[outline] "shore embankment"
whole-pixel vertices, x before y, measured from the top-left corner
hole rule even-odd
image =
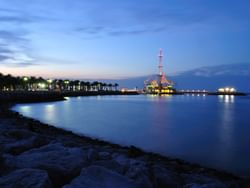
[[[77,134],[45,124],[33,119],[25,117],[16,112],[11,111],[12,104],[2,102],[0,106],[0,187],[39,187],[43,188],[58,187],[66,187],[64,188],[79,187],[118,188],[152,188],[183,187],[187,188],[206,187],[216,187],[220,188],[233,187],[250,187],[249,181],[245,178],[236,176],[232,174],[214,169],[204,167],[196,164],[192,164],[181,160],[162,156],[157,154],[145,152],[133,146],[126,147]]]
[[[102,95],[100,96],[109,95],[138,95],[139,93],[135,91],[127,91],[121,92],[123,91],[115,91],[60,91],[62,92],[56,91],[4,91],[0,92],[0,102],[9,103],[17,103],[38,102],[43,102],[56,101],[65,100],[64,96],[65,97],[69,97],[86,96],[95,96]]]
[[[57,101],[64,100],[64,97],[61,92],[47,91],[7,91],[4,91],[0,92],[0,103],[19,103],[38,102],[44,102]]]
[[[140,94],[136,91],[123,91],[123,92],[118,90],[116,91],[66,91],[62,92],[62,95],[66,97],[70,97],[83,96],[94,96],[103,95],[101,96],[110,95],[138,95]]]

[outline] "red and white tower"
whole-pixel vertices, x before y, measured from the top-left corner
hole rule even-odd
[[[163,66],[163,51],[161,48],[158,56],[159,58],[159,67],[158,65],[159,71],[159,83],[160,87],[166,84],[168,85],[172,85],[171,81],[167,80],[165,73],[164,75]]]
[[[157,74],[157,78],[149,79],[144,82],[146,87],[145,91],[149,93],[157,93],[161,94],[166,93],[173,93],[174,91],[173,87],[172,89],[173,83],[173,82],[167,79],[165,74],[163,70],[163,60],[164,54],[163,56],[163,51],[161,48],[158,55],[158,65],[159,73]]]
[[[163,51],[161,48],[158,56],[159,58],[159,67],[158,65],[159,70],[159,74],[161,77],[164,73],[163,72]]]

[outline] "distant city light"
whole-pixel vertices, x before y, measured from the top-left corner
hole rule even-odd
[[[231,88],[227,87],[225,88],[219,88],[218,91],[220,93],[232,93],[236,92],[236,89],[235,88]]]
[[[50,85],[53,81],[52,79],[48,79],[47,81]]]
[[[46,88],[46,84],[44,83],[40,83],[38,84],[39,88],[43,88],[42,89]]]
[[[230,91],[231,92],[235,92],[236,91],[235,88],[231,88]]]
[[[24,81],[28,81],[29,78],[28,77],[24,77],[23,79]]]
[[[223,88],[219,88],[218,91],[221,92],[225,92],[225,89]]]

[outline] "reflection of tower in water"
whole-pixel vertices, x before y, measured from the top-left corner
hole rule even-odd
[[[145,81],[145,90],[147,93],[156,94],[165,94],[174,93],[175,91],[172,86],[173,86],[173,82],[167,79],[166,75],[163,70],[163,51],[161,48],[158,56],[159,60],[159,64],[158,66],[159,72],[156,77],[157,78],[152,78]]]

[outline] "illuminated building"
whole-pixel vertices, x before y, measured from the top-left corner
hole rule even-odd
[[[161,48],[158,56],[159,58],[159,67],[158,65],[159,73],[153,78],[149,79],[144,82],[145,84],[145,92],[151,94],[168,94],[175,93],[176,91],[173,87],[173,82],[167,79],[166,74],[164,74],[163,67],[163,52]]]
[[[231,94],[232,93],[236,93],[236,89],[234,88],[224,87],[226,88],[219,88],[218,91],[220,93],[226,93]]]

